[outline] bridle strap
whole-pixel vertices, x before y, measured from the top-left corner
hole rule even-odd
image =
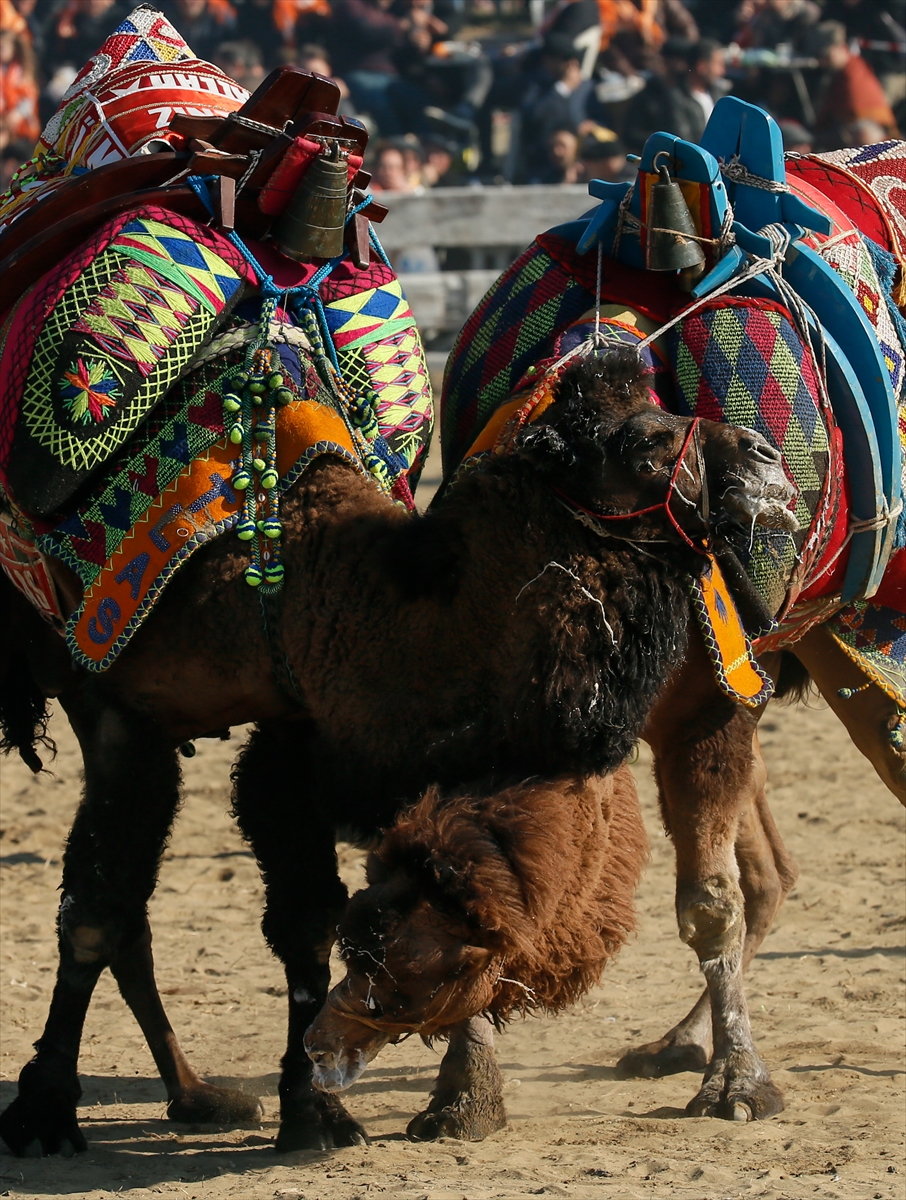
[[[671,498],[678,489],[677,480],[689,450],[694,446],[698,462],[702,491],[702,510],[699,514],[707,529],[709,503],[705,471],[699,433],[701,418],[693,417],[670,477],[666,498],[662,501],[642,509],[620,514],[603,514],[587,508],[558,488],[554,489],[556,493],[567,505],[591,518],[601,522],[627,520],[663,510],[675,532],[687,546],[697,553],[707,556],[708,551],[691,539],[681,527],[671,508]]]
[[[351,1009],[334,996],[334,991],[330,991],[327,998],[327,1005],[336,1012],[345,1017],[365,1026],[382,1033],[395,1034],[411,1034],[416,1032],[421,1028],[423,1023],[392,1023],[388,1022],[380,1023]]]

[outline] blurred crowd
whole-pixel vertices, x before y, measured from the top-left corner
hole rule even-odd
[[[639,152],[650,132],[662,129],[696,141],[718,97],[731,92],[768,109],[780,122],[786,148],[802,152],[874,142],[906,133],[906,0],[159,0],[159,6],[194,49],[252,92],[275,65],[294,64],[336,78],[342,91],[341,111],[365,121],[371,134],[370,165],[376,190],[409,191],[452,184],[533,183],[557,184],[632,177],[627,155]],[[24,158],[79,69],[134,6],[129,0],[0,0],[0,191]]]

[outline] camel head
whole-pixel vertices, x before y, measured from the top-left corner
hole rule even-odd
[[[514,448],[519,456],[530,461],[567,505],[598,524],[601,531],[633,540],[712,541],[746,544],[754,524],[796,530],[797,520],[787,507],[795,492],[785,475],[780,454],[757,432],[742,427],[673,415],[651,404],[643,364],[632,351],[618,351],[605,356],[588,358],[567,369],[555,388],[553,405],[517,436]]]
[[[305,1034],[305,1048],[314,1065],[314,1083],[321,1091],[337,1092],[351,1085],[384,1046],[414,1033],[428,1039],[480,1013],[490,1011],[501,985],[503,948],[492,944],[500,935],[485,928],[478,934],[475,914],[469,912],[463,894],[471,885],[460,865],[438,858],[437,849],[422,838],[408,841],[409,823],[404,816],[385,836],[381,846],[368,857],[368,887],[352,896],[338,929],[338,943],[347,974],[331,991],[325,1005]]]

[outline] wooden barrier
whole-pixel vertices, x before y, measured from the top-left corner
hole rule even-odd
[[[423,273],[401,271],[400,279],[418,324],[429,343],[440,339],[448,344],[498,275],[541,231],[576,218],[595,205],[584,185],[538,187],[440,188],[419,194],[381,193],[380,198],[391,211],[376,231],[390,259],[404,267],[403,253],[429,247],[436,251],[455,250],[460,261],[466,251],[470,269],[428,271]]]

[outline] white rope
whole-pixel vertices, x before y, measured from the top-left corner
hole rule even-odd
[[[790,189],[787,184],[754,174],[747,169],[740,161],[738,155],[732,157],[729,161],[719,160],[719,168],[721,173],[731,182],[748,186],[776,194],[789,193]]]
[[[260,327],[256,324],[248,324],[229,329],[214,339],[193,358],[186,370],[192,371],[232,350],[247,344],[260,336]],[[311,343],[303,331],[296,327],[271,322],[269,326],[268,338],[271,343],[284,344],[311,351]]]

